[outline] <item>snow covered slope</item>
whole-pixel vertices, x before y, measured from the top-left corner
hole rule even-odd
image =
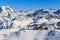
[[[42,9],[34,11],[33,10],[27,11],[23,11],[17,12],[13,10],[10,6],[3,6],[1,7],[0,8],[0,40],[51,40],[49,39],[54,40],[59,40],[60,38],[60,8],[59,10],[51,9]]]

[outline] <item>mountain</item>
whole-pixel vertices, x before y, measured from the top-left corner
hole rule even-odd
[[[31,26],[34,27],[34,26],[31,25],[38,25],[35,27],[41,27],[39,26],[45,27],[41,25],[44,25],[45,24],[46,27],[48,24],[49,27],[47,28],[51,27],[58,28],[60,26],[60,14],[59,10],[51,9],[42,9],[34,11],[32,10],[28,11],[24,11],[16,12],[9,6],[3,6],[1,7],[0,8],[0,21],[1,19],[0,26],[1,26],[0,29],[3,28],[8,28],[6,29],[11,28],[21,28],[26,27],[27,28]],[[57,13],[57,14],[56,15],[56,13]],[[59,23],[59,26],[58,25]],[[54,25],[54,26],[53,27],[53,25]],[[44,24],[43,24],[43,23],[44,23]]]
[[[60,9],[56,10],[57,9],[43,9],[37,10],[33,11],[35,10],[25,11],[21,11],[17,12],[14,10],[9,6],[4,6],[0,7],[0,40],[60,40]]]

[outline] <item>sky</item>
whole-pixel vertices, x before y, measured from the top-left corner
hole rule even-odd
[[[30,10],[34,10],[45,9],[50,9],[48,8],[56,9],[60,9],[60,0],[0,0],[0,6],[10,6],[11,7],[16,11],[26,10],[24,11],[28,10],[26,11]]]

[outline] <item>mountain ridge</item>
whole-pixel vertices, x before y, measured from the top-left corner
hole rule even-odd
[[[0,7],[0,17],[2,18],[0,19],[3,23],[2,25],[0,25],[2,27],[3,26],[3,28],[6,28],[6,27],[10,28],[10,24],[12,26],[12,28],[19,28],[20,27],[20,28],[23,28],[23,27],[28,27],[28,25],[31,25],[31,26],[35,24],[40,25],[39,28],[44,22],[46,25],[48,25],[48,26],[53,26],[49,24],[54,24],[55,25],[54,28],[56,27],[57,28],[60,27],[60,26],[58,26],[56,25],[58,22],[60,22],[60,10],[46,9],[46,10],[45,9],[40,9],[40,10],[33,11],[33,10],[32,11],[22,11],[22,12],[15,12],[10,6],[2,6],[2,7]],[[3,19],[4,21],[2,21]],[[7,24],[7,23],[9,23]],[[12,24],[12,23],[14,23]],[[56,14],[57,13],[57,14]],[[60,24],[60,23],[59,23]],[[4,26],[3,25],[4,25]]]

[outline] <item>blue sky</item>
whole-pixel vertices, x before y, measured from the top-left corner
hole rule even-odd
[[[38,10],[44,8],[42,9],[47,9],[51,8],[56,9],[60,9],[60,0],[0,0],[0,6],[10,6],[16,11],[25,10],[29,11],[27,10]]]

